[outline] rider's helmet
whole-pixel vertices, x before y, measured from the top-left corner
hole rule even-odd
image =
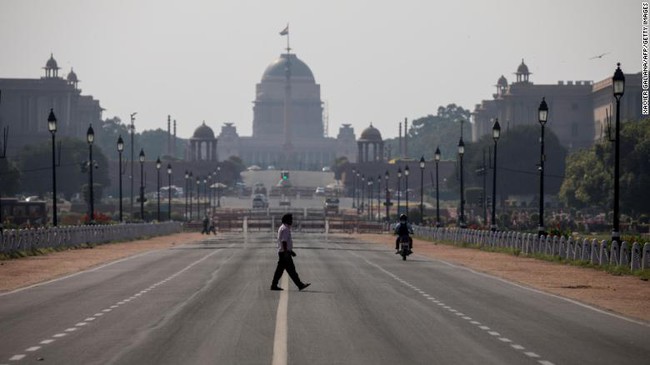
[[[408,219],[406,215],[405,214],[401,214],[399,218],[400,222],[407,222]]]

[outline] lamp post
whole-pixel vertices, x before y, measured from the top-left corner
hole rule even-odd
[[[144,178],[144,168],[145,154],[143,150],[142,148],[139,154],[139,160],[141,169],[140,200],[140,208],[141,218],[144,223],[144,197],[145,193]]]
[[[410,172],[410,170],[408,164],[405,168],[404,172],[405,178],[405,208],[407,216],[408,216],[409,212],[409,196],[408,179]]]
[[[402,172],[401,167],[398,167],[397,190],[397,211],[396,216],[397,214],[397,218],[399,221],[401,202],[401,182]]]
[[[464,177],[463,162],[464,148],[464,144],[462,136],[459,141],[458,148],[458,152],[460,163],[460,210],[459,225],[461,228],[465,228],[464,203],[465,205],[464,196]]]
[[[119,168],[118,166],[119,175],[119,221],[123,223],[123,212],[122,189],[122,153],[124,149],[124,143],[122,138],[120,134],[117,141],[118,158]]]
[[[380,205],[381,187],[381,183],[382,177],[380,173],[377,178],[377,208],[378,222],[381,222],[381,212]]]
[[[500,137],[500,126],[497,118],[494,123],[492,131],[494,142],[494,158],[493,175],[492,198],[491,226],[491,231],[497,231],[496,216],[496,187],[497,177],[496,179],[497,171],[497,142]]]
[[[359,187],[361,183],[361,176],[359,171],[357,169],[356,176],[356,185],[358,190],[356,192],[356,199],[357,203],[356,206],[357,210],[357,214],[358,214],[361,208],[360,201],[359,203],[360,193],[358,186]]]
[[[204,194],[204,216],[209,214],[209,204],[210,203],[209,196],[208,185],[207,176],[203,178]],[[206,201],[207,199],[207,203]]]
[[[88,164],[89,172],[89,213],[88,215],[89,219],[89,223],[94,223],[94,199],[93,176],[93,171],[94,165],[92,151],[92,147],[94,140],[94,133],[91,123],[87,131],[87,142],[89,146],[89,166]]]
[[[539,168],[540,176],[539,217],[538,235],[545,235],[544,224],[544,166],[545,162],[544,145],[544,128],[546,123],[548,119],[548,107],[544,97],[538,109],[538,119],[541,126],[541,134],[540,143],[541,147]]]
[[[192,188],[193,178],[193,174],[190,170],[189,176],[187,190],[189,193],[189,219],[191,222],[192,218],[192,192],[193,186]]]
[[[368,182],[368,208],[369,206],[368,213],[368,220],[372,222],[373,214],[373,179],[369,177]]]
[[[612,241],[616,241],[620,243],[619,210],[619,191],[620,163],[620,100],[624,93],[625,85],[625,77],[620,67],[620,63],[617,63],[617,68],[612,79],[613,89],[613,93],[616,99],[615,152],[614,191],[613,221],[612,230]]]
[[[212,173],[209,173],[207,177],[208,182],[207,183],[206,187],[208,191],[208,209],[212,215],[213,205],[213,197],[212,178]]]
[[[366,182],[365,181],[365,174],[362,174],[361,177],[361,191],[360,210],[362,214],[363,214],[365,206],[365,186]]]
[[[221,168],[219,165],[217,168],[217,180],[216,178],[217,186],[217,208],[219,208],[221,207],[220,202],[220,185],[219,187],[220,179],[220,172]]]
[[[352,171],[353,189],[353,193],[352,208],[356,208],[355,199],[356,201],[356,169],[353,168]]]
[[[171,211],[172,191],[171,187],[172,185],[172,167],[170,163],[169,162],[167,167],[168,179],[168,220],[170,221],[172,220],[171,215]]]
[[[441,157],[441,153],[439,149],[439,147],[437,147],[435,153],[434,152],[434,157],[436,169],[436,227],[440,227],[441,225],[440,217],[439,200],[439,176],[438,172],[439,164]]]
[[[134,123],[136,112],[130,114],[130,121],[131,123],[129,127],[130,135],[131,164],[130,185],[130,209],[132,218],[134,214],[134,134],[135,128]]]
[[[157,221],[160,222],[160,174],[161,162],[159,156],[156,161],[157,179]]]
[[[53,226],[57,227],[57,200],[56,177],[56,152],[55,144],[56,146],[55,138],[55,134],[57,130],[57,120],[53,112],[53,109],[51,109],[48,118],[48,130],[50,131],[52,138],[52,178],[53,200]]]
[[[200,178],[197,174],[196,179],[196,195],[197,203],[196,201],[197,209],[197,219],[200,220],[201,220],[200,208]]]
[[[389,222],[390,220],[390,198],[388,185],[389,179],[389,172],[390,171],[386,170],[385,175],[385,195],[386,203],[385,201],[386,209],[386,221]]]
[[[188,184],[189,177],[189,173],[186,169],[185,172],[185,176],[184,174],[185,180],[185,184],[184,188],[185,188],[184,192],[185,198],[185,219],[189,221],[188,207],[189,187],[188,189],[189,182]]]
[[[423,175],[425,167],[425,160],[423,156],[422,156],[419,162],[419,164],[421,171],[421,184],[420,195],[421,199],[420,204],[420,223],[422,224],[424,221],[423,199],[423,192],[424,180]]]

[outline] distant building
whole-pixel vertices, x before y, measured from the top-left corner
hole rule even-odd
[[[71,69],[66,78],[59,76],[59,67],[52,54],[44,67],[45,75],[39,79],[0,79],[1,98],[0,103],[0,127],[9,127],[10,140],[9,149],[14,152],[25,145],[43,142],[44,138],[50,137],[47,120],[50,109],[53,109],[57,119],[57,137],[73,137],[85,139],[86,133],[90,123],[99,125],[102,115],[102,109],[99,102],[91,96],[81,95],[81,91],[78,87],[79,80],[75,72]]]
[[[611,116],[615,103],[611,87],[611,76],[595,84],[591,81],[560,81],[554,85],[535,85],[530,80],[531,73],[523,60],[515,73],[516,81],[509,84],[504,75],[499,78],[496,85],[497,90],[491,100],[484,100],[476,106],[472,114],[473,124],[473,139],[477,140],[491,131],[494,119],[498,118],[503,131],[518,125],[538,125],[538,107],[544,96],[549,108],[549,117],[546,125],[558,136],[560,143],[571,151],[588,147],[606,135],[606,114]],[[621,120],[641,118],[641,78],[639,74],[626,74],[626,87],[625,94],[621,100]]]
[[[336,158],[344,156],[350,161],[356,161],[356,141],[353,128],[348,124],[343,124],[336,138],[325,137],[323,117],[323,104],[320,97],[320,85],[316,83],[312,72],[308,66],[294,54],[284,53],[265,69],[260,82],[256,86],[256,92],[253,108],[253,135],[249,137],[239,135],[233,123],[224,123],[218,138],[217,152],[220,159],[226,159],[231,156],[238,156],[248,165],[257,165],[263,168],[270,165],[280,168],[311,169],[318,169],[332,164]]]

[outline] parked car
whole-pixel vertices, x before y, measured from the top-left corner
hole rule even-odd
[[[252,208],[255,209],[264,209],[268,208],[268,201],[265,195],[260,194],[256,194],[253,199],[252,204]]]
[[[337,198],[326,198],[324,204],[324,206],[325,214],[331,213],[336,214],[340,213],[339,212],[339,199]]]
[[[324,187],[317,187],[314,194],[317,196],[320,196],[325,195],[326,192]]]

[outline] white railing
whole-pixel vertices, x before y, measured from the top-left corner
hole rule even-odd
[[[540,254],[559,257],[566,260],[585,261],[595,265],[608,265],[628,267],[632,270],[650,270],[650,242],[641,243],[635,242],[631,244],[625,241],[620,243],[603,240],[599,242],[595,239],[573,240],[575,239],[553,236],[541,236],[531,233],[509,232],[495,232],[483,230],[475,230],[452,227],[430,227],[414,226],[414,235],[426,239],[450,241],[457,245],[464,244],[476,245],[480,247],[501,248],[517,250],[526,255]]]
[[[7,253],[17,251],[27,251],[42,248],[49,248],[70,247],[85,244],[101,244],[116,241],[127,241],[142,237],[158,236],[181,232],[182,224],[178,222],[164,222],[160,223],[150,223],[103,225],[73,226],[66,226],[32,229],[4,230],[0,235],[0,253]]]

